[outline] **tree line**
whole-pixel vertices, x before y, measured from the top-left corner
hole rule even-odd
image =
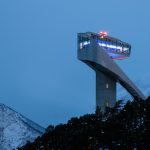
[[[32,143],[28,142],[25,146],[17,149],[20,150],[97,150],[101,149],[116,150],[150,150],[150,96],[146,100],[142,100],[137,98],[131,101],[127,101],[124,105],[122,100],[118,101],[117,100],[116,105],[112,108],[106,107],[105,112],[103,112],[97,107],[95,113],[91,114],[87,114],[83,116],[79,117],[74,117],[69,120],[66,124],[60,124],[56,126],[51,125],[47,128],[45,133],[40,137],[39,137]]]

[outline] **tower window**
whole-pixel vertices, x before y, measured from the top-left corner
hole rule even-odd
[[[106,84],[106,88],[109,88],[109,84],[107,82]]]

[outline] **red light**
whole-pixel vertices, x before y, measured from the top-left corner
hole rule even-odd
[[[108,36],[108,33],[106,32],[100,32],[99,35],[102,36]]]

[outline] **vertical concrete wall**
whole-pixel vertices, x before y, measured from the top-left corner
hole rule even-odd
[[[106,106],[111,107],[113,107],[115,105],[116,99],[116,80],[115,80],[109,76],[106,75],[99,71],[96,71],[96,106],[100,107],[103,112]]]

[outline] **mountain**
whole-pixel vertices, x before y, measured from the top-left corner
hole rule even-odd
[[[0,150],[11,150],[26,144],[27,141],[34,141],[34,139],[43,134],[45,130],[45,129],[32,121],[28,119],[12,109],[7,106],[3,104],[0,104]]]

